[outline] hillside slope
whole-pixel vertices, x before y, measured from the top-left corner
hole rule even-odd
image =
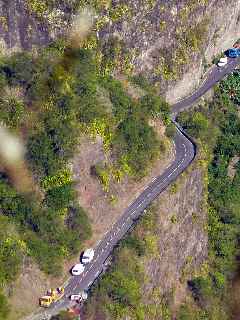
[[[86,210],[92,225],[93,237],[84,244],[92,245],[105,232],[127,204],[137,195],[156,172],[164,170],[173,155],[164,131],[168,121],[168,111],[163,100],[150,100],[159,110],[144,110],[148,103],[134,94],[126,94],[128,82],[125,77],[140,74],[147,77],[152,83],[151,92],[159,93],[171,103],[188,94],[198,83],[215,55],[231,46],[240,31],[240,3],[236,1],[196,0],[167,1],[155,0],[106,1],[94,0],[83,1],[11,0],[0,2],[0,34],[2,55],[13,56],[9,60],[3,59],[1,66],[5,77],[2,86],[8,85],[7,98],[1,101],[1,111],[7,110],[6,103],[10,106],[11,117],[2,112],[1,121],[13,124],[14,130],[21,133],[26,140],[28,128],[33,137],[32,153],[47,154],[48,160],[42,156],[34,170],[35,181],[48,184],[46,189],[41,191],[41,198],[47,194],[44,205],[47,199],[57,214],[53,217],[60,227],[66,217],[74,217],[75,207],[71,206],[73,181],[69,181],[69,165],[63,175],[55,170],[56,159],[63,159],[64,147],[68,150],[67,160],[72,163],[76,196],[79,220],[74,223],[67,219],[68,225],[59,236],[53,237],[51,229],[46,221],[40,221],[42,230],[47,230],[44,241],[57,244],[61,259],[66,258],[71,250],[76,254],[77,250],[71,246],[71,238],[84,219],[86,233],[79,234],[83,242],[90,234],[88,221],[78,202]],[[151,259],[146,271],[152,277],[145,289],[151,291],[153,283],[158,283],[165,295],[179,285],[180,289],[176,294],[176,300],[183,301],[186,284],[178,284],[187,264],[190,274],[194,268],[198,269],[206,256],[207,234],[202,227],[205,223],[205,210],[201,211],[203,181],[201,170],[196,169],[186,178],[180,180],[180,185],[171,189],[160,202],[158,210],[158,223],[163,225],[149,241],[153,240],[153,251],[156,241],[161,257]],[[90,55],[81,53],[76,78],[72,79],[54,66],[62,53],[61,40],[48,52],[42,48],[66,35],[67,29],[79,3],[83,6],[86,2],[96,8],[95,22],[92,33],[82,45],[88,51],[96,51],[93,65]],[[4,292],[11,297],[12,304],[21,309],[21,290],[29,290],[25,301],[30,307],[18,313],[30,312],[37,305],[38,289],[42,295],[49,284],[57,285],[60,278],[47,280],[33,263],[27,260],[16,290],[11,286]],[[54,200],[55,195],[54,183],[66,179],[71,186],[63,189],[69,197],[60,207]],[[12,95],[18,103],[20,117],[14,118],[11,100]],[[47,113],[38,123],[35,112],[40,105]],[[46,247],[38,249],[40,262],[49,253]],[[152,113],[156,111],[162,111],[158,124],[152,122]],[[109,140],[117,133],[118,140],[114,140],[115,146],[109,153]],[[48,170],[43,175],[35,169],[44,166],[49,159]],[[120,163],[126,175],[119,185],[118,181],[122,173],[116,165]],[[49,142],[44,130],[51,136],[51,144],[57,157],[49,151]],[[136,176],[148,163],[147,177]],[[3,190],[19,201],[18,197],[12,189]],[[84,85],[91,94],[87,96],[76,82]],[[30,55],[15,55],[17,51],[29,50]],[[96,77],[98,73],[109,80],[103,83]],[[63,122],[64,135],[57,131],[58,125]],[[65,231],[72,228],[73,232],[67,233],[67,239],[61,240]],[[135,151],[132,139],[133,135],[139,143]],[[34,131],[37,127],[39,135],[34,144]],[[31,111],[29,120],[23,117],[25,111]],[[202,212],[199,225],[193,221]],[[75,147],[81,134],[80,151]],[[161,283],[169,275],[169,286]],[[48,99],[47,94],[53,89],[55,95]],[[148,148],[147,157],[142,158],[144,148]],[[11,215],[15,209],[7,207],[7,214]],[[65,272],[75,260],[71,261],[65,265]],[[35,287],[26,285],[26,281],[36,283]],[[102,121],[95,122],[95,111]],[[51,79],[44,92],[47,76]],[[27,244],[31,237],[23,233]],[[57,264],[58,256],[55,254],[53,266]],[[124,120],[126,125],[118,128],[119,123]],[[141,83],[142,78],[134,78],[135,82]],[[33,207],[34,220],[38,209]],[[121,157],[127,149],[128,157]],[[7,179],[3,173],[2,177],[5,185]],[[111,76],[122,80],[117,83]],[[74,141],[69,142],[71,131]],[[123,149],[116,147],[123,142]],[[68,112],[73,105],[74,113]],[[45,272],[50,264],[46,261]],[[59,105],[63,114],[57,112]],[[172,278],[167,271],[172,269]],[[132,123],[140,124],[136,129]],[[189,248],[188,236],[192,240]],[[84,60],[90,69],[84,67]],[[22,118],[27,122],[22,126]],[[13,308],[13,316],[18,316]],[[176,246],[182,253],[180,257]],[[65,99],[68,93],[71,99]],[[57,115],[57,120],[50,122]],[[87,105],[86,109],[78,107]],[[129,117],[133,109],[134,115]],[[35,281],[39,277],[44,280]],[[62,168],[62,163],[56,163]],[[79,249],[84,245],[79,243]]]

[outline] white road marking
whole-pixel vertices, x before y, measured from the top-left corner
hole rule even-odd
[[[98,240],[95,246],[96,248],[98,246],[101,241],[101,240],[102,239]]]

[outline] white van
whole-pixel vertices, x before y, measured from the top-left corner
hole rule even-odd
[[[84,264],[84,265],[91,262],[93,260],[94,256],[94,250],[91,248],[88,249],[84,251],[82,256],[81,259],[82,264]]]
[[[80,264],[77,264],[73,267],[71,271],[72,273],[72,275],[79,275],[83,273],[85,268],[85,267],[82,263],[78,263]]]

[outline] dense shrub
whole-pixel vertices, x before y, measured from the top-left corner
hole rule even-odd
[[[119,153],[120,157],[126,154],[127,160],[128,165],[132,168],[134,176],[141,176],[145,175],[147,169],[146,164],[152,162],[156,158],[160,151],[158,140],[154,131],[147,123],[145,119],[138,116],[138,114],[133,114],[128,116],[125,120],[121,122],[117,129],[114,143]]]
[[[0,320],[6,320],[10,310],[10,307],[5,296],[0,292]]]
[[[72,184],[66,184],[66,185],[53,188],[48,190],[46,194],[46,202],[48,206],[53,208],[56,210],[60,210],[58,209],[69,207],[72,203],[75,197],[75,194],[73,189]]]

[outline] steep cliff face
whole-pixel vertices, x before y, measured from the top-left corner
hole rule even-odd
[[[59,1],[57,6],[48,5],[44,1],[26,0],[0,0],[0,47],[2,52],[7,54],[24,49],[26,50],[45,45],[58,36],[68,25],[71,14],[72,4],[68,6],[68,3],[73,1]]]
[[[198,83],[203,72],[214,55],[232,46],[234,40],[238,37],[240,29],[239,19],[240,17],[240,3],[237,1],[214,0],[192,1],[137,1],[133,0],[127,3],[129,9],[122,20],[115,23],[111,23],[100,32],[100,37],[106,38],[113,35],[121,40],[130,53],[130,58],[133,64],[133,72],[147,74],[151,80],[155,82],[161,92],[166,92],[166,97],[170,103],[175,102],[179,97],[183,96],[193,89]],[[121,4],[122,0],[113,2],[118,8]]]
[[[152,293],[155,287],[159,287],[162,295],[171,296],[172,298],[170,305],[173,310],[181,303],[185,300],[187,291],[187,281],[192,275],[200,270],[207,257],[207,242],[208,240],[206,228],[207,224],[206,210],[204,208],[204,198],[203,175],[202,170],[198,168],[194,165],[190,172],[179,178],[178,182],[163,193],[161,197],[156,201],[158,210],[158,225],[157,229],[158,245],[158,255],[146,260],[145,269],[146,276],[150,278],[144,289],[148,300],[153,298]]]
[[[205,14],[209,17],[209,22],[207,35],[205,40],[204,40],[202,49],[195,57],[194,61],[188,65],[187,65],[184,73],[181,79],[174,84],[169,86],[167,92],[166,97],[169,103],[173,103],[193,90],[198,86],[201,78],[204,74],[213,57],[226,50],[233,45],[233,44],[239,36],[240,32],[240,5],[239,1],[209,1],[209,5],[206,8]]]
[[[162,93],[166,94],[167,99],[170,103],[187,94],[195,87],[213,56],[231,46],[238,36],[240,31],[240,2],[231,0],[180,0],[169,1],[157,0],[132,0],[128,1],[117,0],[113,1],[80,1],[80,4],[89,3],[97,7],[96,25],[97,37],[100,41],[100,47],[108,56],[113,53],[110,63],[114,70],[145,74],[152,80]],[[53,1],[17,0],[5,1],[1,0],[0,5],[0,33],[2,50],[9,52],[21,49],[28,49],[32,47],[45,45],[64,32],[69,24],[75,5],[79,1]],[[111,46],[112,51],[105,50],[107,46]]]

